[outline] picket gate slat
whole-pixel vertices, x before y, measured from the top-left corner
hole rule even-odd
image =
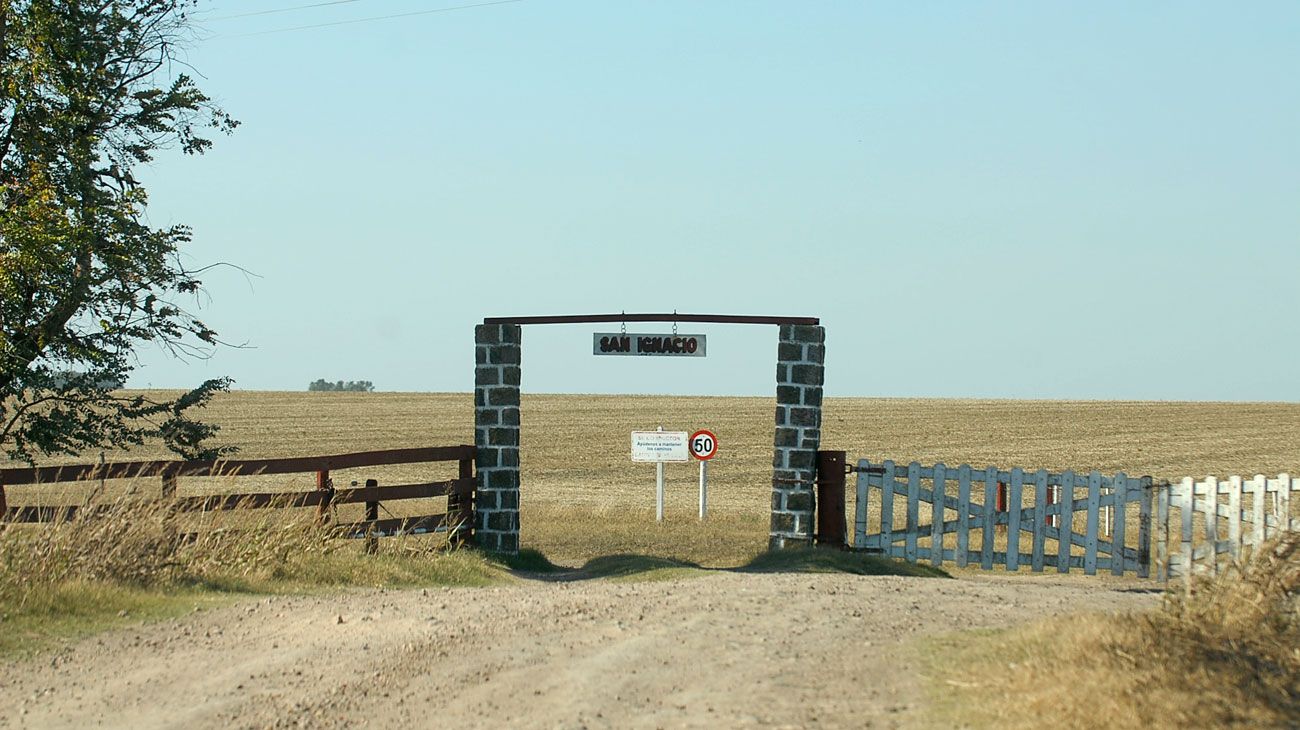
[[[1292,481],[1289,474],[1284,473],[1279,476],[1280,488],[1278,493],[1277,510],[1280,520],[1281,530],[1286,531],[1292,529],[1290,525],[1290,505]]]
[[[933,486],[931,540],[931,564],[937,568],[943,565],[943,543],[946,467],[941,461],[933,466]]]
[[[1205,525],[1205,537],[1211,546],[1218,546],[1217,512],[1219,493],[1218,481],[1216,477],[1210,475],[1206,480],[1206,499],[1203,512]],[[1209,558],[1209,570],[1211,574],[1218,574],[1217,549],[1212,549]]]
[[[958,471],[959,489],[958,504],[959,508],[957,542],[955,561],[958,567],[964,567],[968,565],[969,551],[970,493],[971,485],[971,467],[967,464],[961,464]]]
[[[1163,582],[1169,579],[1169,547],[1170,485],[1166,484],[1158,490],[1156,523],[1157,527],[1156,557],[1157,563],[1157,578]]]
[[[888,555],[892,555],[893,547],[893,507],[895,464],[892,460],[885,460],[884,465],[884,472],[882,476],[881,501],[881,546],[885,548]]]
[[[1181,510],[1180,539],[1181,544],[1180,557],[1183,567],[1183,577],[1190,582],[1192,575],[1192,547],[1194,508],[1194,481],[1189,477],[1182,481],[1176,493],[1175,505]]]
[[[1266,536],[1265,502],[1267,482],[1266,477],[1261,474],[1251,480],[1254,498],[1252,504],[1253,535],[1252,536],[1255,551],[1265,542]]]
[[[1057,558],[1057,569],[1059,573],[1068,573],[1070,567],[1071,541],[1069,536],[1073,529],[1073,517],[1074,471],[1066,470],[1062,475],[1062,481],[1060,495],[1057,506],[1057,511],[1059,515],[1057,528],[1059,532]]]
[[[1127,512],[1129,489],[1128,479],[1125,473],[1119,472],[1113,478],[1110,497],[1113,518],[1111,533],[1112,546],[1110,567],[1112,575],[1119,576],[1123,574],[1126,568],[1125,547]]]
[[[1040,469],[1035,476],[1035,501],[1033,521],[1033,531],[1031,564],[1033,572],[1042,572],[1044,568],[1044,554],[1047,520],[1047,512],[1046,503],[1048,491],[1048,476],[1045,470]]]
[[[1094,470],[1089,474],[1088,485],[1085,542],[1085,552],[1084,569],[1086,575],[1095,575],[1097,567],[1097,550],[1101,497],[1101,486],[1102,478],[1100,472]]]
[[[1019,567],[1020,522],[1022,505],[1023,471],[1018,467],[1012,469],[1008,489],[1008,521],[1006,570],[1013,572],[1018,571]]]
[[[1241,518],[1242,514],[1241,507],[1242,490],[1243,484],[1240,476],[1231,476],[1229,480],[1228,500],[1229,504],[1228,525],[1228,533],[1229,550],[1232,561],[1235,563],[1241,559],[1242,543]]]
[[[986,470],[984,476],[984,493],[985,499],[983,515],[983,527],[981,551],[981,567],[986,570],[992,570],[995,526],[996,522],[996,499],[998,475],[998,468],[990,466]]]
[[[857,468],[855,518],[854,546],[861,547],[866,546],[869,512],[869,483],[870,479],[868,470],[870,466],[869,460],[858,460]]]
[[[905,558],[910,562],[915,562],[917,557],[917,535],[919,523],[920,464],[914,461],[908,467],[907,503],[906,512],[907,530],[905,538]]]

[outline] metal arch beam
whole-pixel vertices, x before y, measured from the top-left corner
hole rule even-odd
[[[734,324],[785,325],[820,325],[819,317],[796,317],[663,313],[621,313],[615,314],[542,316],[498,317],[484,318],[483,325],[515,325],[650,322],[690,322]]]

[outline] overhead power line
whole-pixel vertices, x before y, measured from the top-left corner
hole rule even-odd
[[[237,38],[289,32],[388,20],[418,16],[512,3],[522,2],[524,0],[494,0],[494,1],[394,14],[299,26],[224,36],[224,38]]]
[[[338,5],[349,4],[362,1],[360,0],[331,0],[326,2],[322,2],[279,8],[221,16],[207,19],[208,22],[229,20],[273,14]]]

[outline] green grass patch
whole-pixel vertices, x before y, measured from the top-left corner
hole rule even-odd
[[[910,563],[900,560],[861,553],[819,548],[790,548],[768,552],[755,557],[741,570],[765,572],[844,573],[875,576],[886,575],[917,577],[950,578],[947,573],[934,567]]]
[[[195,588],[184,588],[168,590],[148,589],[102,583],[86,583],[77,582],[57,585],[31,594],[26,604],[21,607],[4,607],[3,621],[0,625],[0,656],[25,655],[61,642],[120,627],[181,616],[195,610],[216,607],[230,602],[234,596]]]
[[[180,575],[171,581],[137,585],[125,580],[68,580],[30,583],[21,594],[10,593],[0,603],[0,655],[24,654],[106,630],[179,616],[199,608],[214,607],[249,596],[320,593],[347,588],[408,588],[438,586],[485,586],[516,580],[502,563],[479,551],[467,549],[452,551],[403,551],[396,545],[371,556],[358,549],[289,556],[264,573],[242,573],[230,570]]]

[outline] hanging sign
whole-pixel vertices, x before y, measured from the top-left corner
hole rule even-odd
[[[633,431],[631,435],[631,461],[636,462],[689,462],[688,437],[687,432],[652,431]]]
[[[667,356],[672,357],[706,357],[706,336],[702,334],[601,333],[593,334],[593,355]]]

